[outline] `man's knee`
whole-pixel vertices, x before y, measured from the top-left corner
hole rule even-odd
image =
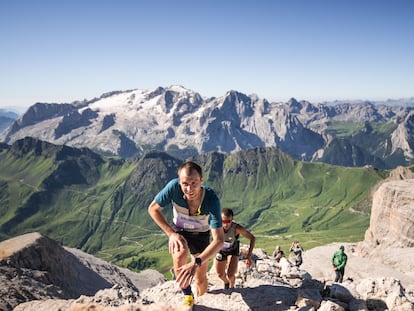
[[[187,261],[188,253],[188,249],[184,248],[183,248],[179,251],[177,251],[172,254],[172,258],[174,262],[185,262]]]

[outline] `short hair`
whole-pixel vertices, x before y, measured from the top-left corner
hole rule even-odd
[[[188,162],[184,162],[178,169],[178,175],[180,175],[180,174],[183,169],[187,175],[191,175],[194,171],[198,173],[201,176],[199,177],[203,177],[202,170],[202,169],[197,163],[190,161],[186,161]]]
[[[233,217],[234,213],[233,215],[233,210],[229,208],[223,208],[221,212],[227,217]]]

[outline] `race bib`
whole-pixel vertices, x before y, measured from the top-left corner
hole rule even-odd
[[[232,244],[229,242],[224,242],[224,244],[222,248],[222,250],[226,250],[230,248]]]
[[[196,219],[188,217],[182,214],[179,214],[177,217],[176,223],[175,225],[179,228],[184,229],[188,229],[192,230],[197,229],[202,229],[202,223]]]

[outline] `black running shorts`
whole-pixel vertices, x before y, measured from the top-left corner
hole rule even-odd
[[[181,234],[186,240],[191,254],[198,254],[203,252],[207,247],[210,243],[210,231],[202,232],[196,232],[178,231],[177,233]]]
[[[223,261],[227,260],[227,257],[231,255],[232,256],[239,256],[240,254],[240,241],[238,240],[234,242],[234,243],[230,248],[226,250],[222,250],[217,253],[215,258],[216,258],[217,261]]]

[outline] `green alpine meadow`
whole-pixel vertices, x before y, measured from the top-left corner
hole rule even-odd
[[[150,151],[141,157],[128,160],[102,156],[86,148],[76,148],[51,144],[34,138],[23,138],[12,145],[0,144],[0,240],[31,232],[39,232],[59,241],[62,245],[80,249],[112,263],[138,271],[150,268],[167,274],[172,264],[167,245],[168,239],[148,215],[147,208],[157,192],[171,179],[176,177],[178,166],[184,161],[162,152]],[[336,241],[351,242],[362,240],[369,223],[372,194],[378,184],[388,176],[389,172],[371,167],[344,167],[315,162],[298,161],[276,149],[263,147],[228,154],[208,153],[191,158],[204,168],[204,184],[214,189],[220,197],[222,207],[233,208],[236,220],[256,236],[256,247],[264,249],[271,254],[276,244],[286,251],[293,240],[300,240],[305,249]],[[170,208],[165,208],[166,217],[171,220]],[[241,243],[248,243],[241,238]]]

